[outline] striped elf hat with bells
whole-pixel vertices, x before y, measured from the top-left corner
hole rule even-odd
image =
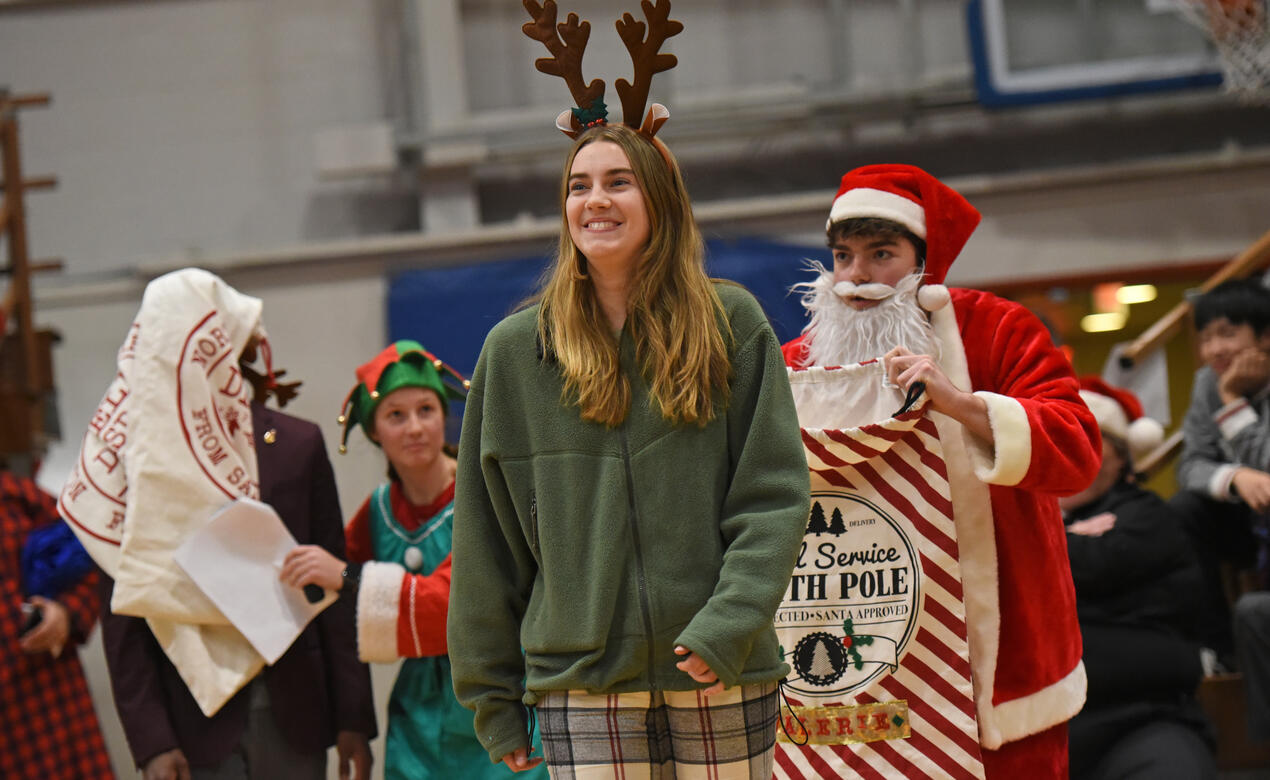
[[[448,413],[448,400],[465,400],[470,382],[459,373],[413,340],[400,340],[381,351],[375,358],[356,369],[358,382],[349,393],[342,405],[338,421],[342,428],[340,452],[345,454],[350,427],[360,423],[364,433],[371,442],[375,411],[380,400],[398,389],[409,387],[420,387],[434,390],[440,398],[443,406]]]

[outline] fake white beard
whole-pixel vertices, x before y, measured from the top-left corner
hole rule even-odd
[[[928,354],[938,359],[938,347],[927,313],[917,304],[916,295],[924,275],[919,271],[903,277],[894,288],[879,284],[862,285],[856,292],[864,297],[880,299],[879,305],[863,310],[853,309],[838,296],[856,289],[848,281],[834,285],[832,272],[818,262],[810,261],[810,269],[818,275],[814,280],[794,285],[793,289],[804,293],[802,301],[811,318],[803,332],[810,366],[844,366],[881,357],[899,345],[916,354]]]

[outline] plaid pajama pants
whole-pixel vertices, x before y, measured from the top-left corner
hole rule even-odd
[[[595,780],[607,778],[667,780],[753,778],[771,778],[779,707],[776,683],[731,688],[708,698],[695,691],[659,691],[605,695],[574,691],[547,692],[541,696],[536,708],[543,749],[551,777],[557,780]]]

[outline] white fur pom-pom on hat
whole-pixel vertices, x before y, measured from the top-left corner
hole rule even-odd
[[[920,287],[917,294],[917,300],[922,309],[928,312],[933,312],[944,308],[950,301],[950,294],[946,286],[939,284],[925,284]]]
[[[1115,438],[1125,443],[1128,447],[1130,459],[1136,463],[1148,455],[1161,444],[1164,438],[1164,428],[1160,422],[1144,415],[1140,401],[1131,391],[1111,385],[1098,377],[1083,375],[1080,379],[1080,395],[1095,417],[1104,436]]]
[[[1163,425],[1155,419],[1143,416],[1133,421],[1128,427],[1128,433],[1127,440],[1132,458],[1134,462],[1140,461],[1161,445],[1164,439],[1165,433]]]

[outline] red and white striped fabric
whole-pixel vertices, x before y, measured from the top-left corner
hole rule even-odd
[[[972,687],[958,546],[943,446],[924,396],[902,414],[903,393],[885,382],[880,364],[873,362],[841,368],[799,370],[790,373],[811,474],[812,506],[803,550],[775,621],[784,656],[793,669],[784,684],[791,708],[781,713],[785,728],[777,748],[776,778],[879,777],[983,779],[984,775]]]

